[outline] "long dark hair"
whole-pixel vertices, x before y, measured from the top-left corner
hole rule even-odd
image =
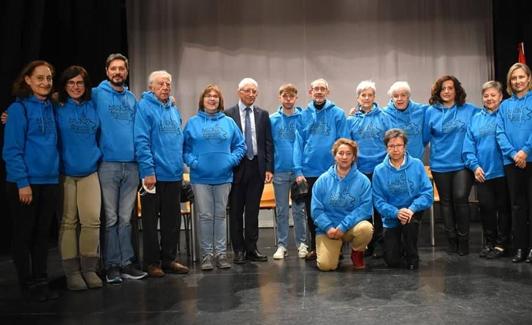
[[[74,78],[79,75],[83,78],[84,83],[85,87],[85,93],[81,96],[80,101],[86,101],[91,99],[91,86],[89,77],[87,72],[85,68],[80,66],[74,65],[65,69],[61,75],[58,84],[58,101],[63,104],[67,101],[69,97],[66,88],[67,83],[70,79]]]
[[[49,62],[42,60],[34,60],[27,64],[21,71],[15,80],[12,86],[12,95],[19,98],[25,98],[33,95],[33,91],[32,91],[30,86],[26,83],[25,78],[27,75],[30,78],[37,66],[47,66],[50,70],[52,74],[52,79],[55,74],[55,70],[53,66]],[[50,90],[50,95],[52,92]]]
[[[454,86],[456,95],[455,99],[455,103],[461,106],[465,104],[466,96],[467,96],[465,91],[461,85],[460,81],[456,77],[449,75],[445,75],[436,80],[436,81],[432,87],[431,92],[431,96],[428,102],[432,105],[437,103],[441,103],[443,102],[440,95],[444,82],[449,80],[453,81]]]

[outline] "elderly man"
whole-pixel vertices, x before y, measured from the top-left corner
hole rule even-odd
[[[144,262],[150,277],[163,277],[165,272],[176,273],[188,273],[188,268],[175,261],[177,251],[178,229],[181,217],[179,196],[182,184],[183,166],[183,134],[181,128],[181,117],[178,109],[170,98],[172,78],[167,71],[155,71],[150,74],[148,84],[149,91],[144,92],[138,106],[138,111],[136,115],[134,132],[135,140],[135,149],[144,191],[141,197],[143,234]],[[157,228],[159,218],[161,238],[159,243]]]
[[[262,254],[257,248],[258,232],[258,218],[260,201],[265,182],[271,182],[273,175],[273,147],[270,121],[268,112],[261,109],[254,104],[258,94],[258,84],[254,79],[245,78],[238,84],[238,92],[239,100],[238,104],[226,110],[226,114],[234,120],[244,135],[247,150],[244,157],[234,171],[233,184],[230,195],[230,223],[231,237],[234,253],[234,264],[244,264],[246,259],[252,261],[267,261],[267,256]],[[245,219],[245,234],[244,231],[244,217]]]
[[[407,267],[412,270],[418,269],[419,260],[417,246],[418,229],[423,211],[431,206],[433,202],[433,188],[425,172],[423,163],[418,159],[411,156],[406,152],[407,138],[403,130],[399,129],[390,129],[385,134],[384,138],[387,154],[383,162],[375,167],[372,180],[374,205],[381,215],[384,228],[383,235],[385,262],[392,267],[400,266],[403,250],[406,254]]]
[[[143,279],[148,274],[139,270],[132,263],[135,258],[132,244],[130,220],[134,206],[139,181],[137,164],[135,160],[133,132],[136,106],[136,97],[130,92],[125,84],[128,74],[128,59],[121,54],[110,54],[106,61],[106,72],[108,80],[102,81],[99,86],[93,89],[92,96],[101,123],[100,146],[103,156],[98,172],[101,185],[103,204],[105,214],[103,259],[106,272],[106,282],[112,284],[122,284],[122,278],[131,279]]]
[[[311,213],[311,205],[312,187],[320,175],[327,171],[334,161],[330,153],[330,149],[338,138],[347,137],[346,118],[343,109],[337,106],[331,101],[327,99],[329,92],[329,87],[327,81],[323,79],[317,79],[312,82],[309,89],[309,94],[313,100],[308,103],[307,109],[302,111],[301,122],[303,128],[296,130],[296,139],[293,156],[294,162],[294,171],[297,177],[296,180],[299,183],[305,180],[308,184],[309,190],[305,203],[307,215],[307,223],[310,236],[310,249],[306,257],[306,261],[311,261],[316,260],[316,234],[315,227]]]

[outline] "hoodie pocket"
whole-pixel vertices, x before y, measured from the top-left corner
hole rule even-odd
[[[209,153],[203,153],[198,155],[197,162],[198,162],[194,168],[194,170],[198,177],[205,178],[213,179],[223,177],[229,177],[232,170],[233,164],[233,158],[231,154],[226,152],[211,152]]]

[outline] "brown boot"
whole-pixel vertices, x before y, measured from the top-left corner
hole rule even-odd
[[[80,270],[80,265],[79,258],[75,258],[67,259],[62,261],[64,271],[66,278],[67,288],[74,291],[87,290],[87,285],[81,275]]]
[[[101,288],[103,285],[101,278],[97,274],[96,272],[98,268],[100,257],[89,257],[81,256],[81,269],[83,277],[85,280],[88,288],[94,289],[95,288]]]

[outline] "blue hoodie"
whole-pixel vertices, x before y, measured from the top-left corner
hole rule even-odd
[[[293,154],[294,164],[294,172],[298,176],[318,177],[327,170],[334,162],[331,152],[332,146],[337,139],[348,136],[346,118],[343,109],[336,106],[333,102],[326,100],[325,104],[322,109],[317,110],[311,100],[306,109],[302,111],[301,118],[302,127],[296,130],[296,141]]]
[[[100,146],[103,156],[103,161],[110,162],[134,162],[135,158],[135,152],[133,134],[134,123],[135,119],[136,101],[135,96],[125,87],[124,91],[120,92],[116,91],[107,80],[101,82],[99,86],[93,89],[92,94],[92,98],[94,102],[100,119],[101,127]]]
[[[275,113],[270,116],[272,135],[274,147],[274,173],[291,172],[293,171],[293,155],[296,129],[301,128],[301,115],[302,109],[298,107],[293,109],[293,114],[289,116],[284,113],[282,106]]]
[[[142,97],[138,104],[138,110],[135,119],[135,125],[134,132],[136,159],[139,165],[139,171],[141,179],[147,176],[156,176],[157,181],[164,181],[173,182],[182,180],[183,170],[183,134],[181,128],[182,120],[178,109],[170,99],[167,103],[160,102],[155,96],[153,92],[149,91],[143,93]]]
[[[364,113],[362,110],[358,110],[355,114],[349,117],[348,121],[350,129],[350,138],[356,141],[358,145],[358,156],[357,165],[360,171],[366,174],[372,174],[375,166],[381,163],[386,155],[386,148],[383,141],[385,132],[392,127],[390,117],[386,114],[374,103],[372,109],[368,113]]]
[[[448,172],[457,171],[465,168],[465,164],[462,158],[462,149],[467,128],[473,115],[479,111],[478,108],[466,102],[463,106],[459,106],[455,105],[449,108],[445,108],[439,104],[432,105],[427,109],[424,122],[423,137],[425,142],[430,142],[430,166],[432,171],[439,172]]]
[[[92,174],[97,170],[98,164],[101,154],[96,137],[99,126],[99,119],[92,101],[86,101],[79,104],[70,98],[64,105],[60,104],[56,106],[56,115],[59,134],[59,148],[61,159],[61,163],[62,173],[67,176],[86,176]]]
[[[497,140],[502,152],[504,161],[504,165],[513,164],[514,162],[513,158],[519,150],[523,150],[527,155],[527,162],[532,162],[532,91],[528,91],[525,95],[520,98],[514,95],[502,102],[497,115],[497,125],[496,134]]]
[[[228,117],[222,112],[218,112],[214,114],[209,114],[203,111],[198,111],[197,115],[190,118],[184,130],[184,156],[185,162],[190,168],[191,184],[202,184],[215,185],[229,183],[233,182],[233,168],[239,164],[246,151],[246,146],[242,133],[232,118]]]
[[[392,100],[390,100],[387,107],[383,111],[390,116],[391,128],[398,128],[404,130],[408,138],[407,150],[410,155],[423,161],[425,143],[423,143],[423,129],[425,112],[429,105],[417,103],[410,100],[408,105],[405,110],[400,110],[395,107]]]
[[[57,131],[52,102],[38,100],[34,95],[23,99],[19,99],[10,105],[7,111],[9,117],[5,127],[4,138],[3,157],[6,167],[6,180],[17,184],[18,188],[26,187],[32,184],[57,184],[59,173],[59,156],[57,148]]]
[[[356,165],[353,165],[349,173],[342,180],[337,174],[336,169],[336,165],[333,165],[317,179],[312,189],[311,214],[316,226],[316,234],[325,234],[329,229],[338,227],[344,233],[363,220],[370,220],[372,213],[372,206],[371,185],[369,179],[357,169]]]
[[[484,108],[473,116],[469,125],[467,131],[463,146],[463,159],[467,168],[474,172],[479,166],[484,170],[486,180],[504,176],[502,153],[496,141],[496,127],[497,117],[499,110],[492,112]]]
[[[394,228],[399,226],[400,224],[397,214],[401,208],[407,208],[416,213],[424,210],[430,208],[433,202],[433,187],[425,171],[424,164],[418,159],[405,154],[405,161],[401,167],[397,169],[390,164],[389,156],[387,155],[382,163],[376,166],[372,179],[373,197],[374,206],[381,215],[384,228]]]

